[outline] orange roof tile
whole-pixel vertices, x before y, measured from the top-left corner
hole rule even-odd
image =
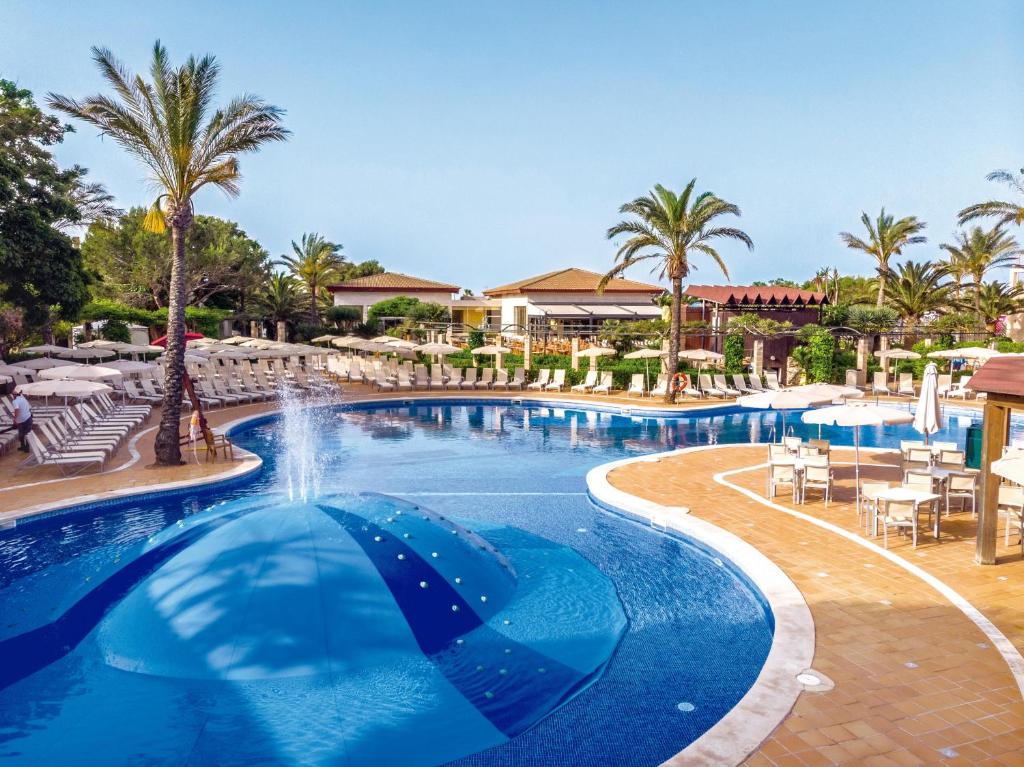
[[[459,286],[428,280],[394,272],[385,272],[378,274],[361,277],[328,286],[328,290],[332,292],[355,291],[387,291],[391,290],[412,291],[438,291],[454,293],[460,290]]]
[[[595,292],[603,275],[579,268],[567,268],[539,275],[494,288],[484,290],[484,294],[489,296],[512,295],[538,291],[557,292]],[[662,293],[665,289],[659,286],[625,279],[616,278],[611,280],[605,288],[605,292],[631,292]]]

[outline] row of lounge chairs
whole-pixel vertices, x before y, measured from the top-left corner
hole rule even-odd
[[[875,371],[870,389],[872,395],[902,396],[915,397],[918,393],[913,377],[913,373],[900,373],[898,380],[892,382],[892,387],[886,373],[882,371]],[[939,374],[937,381],[938,396],[946,398],[958,398],[966,399],[974,393],[967,385],[971,379],[971,375],[962,375],[954,385],[950,374]],[[846,382],[849,386],[857,387],[857,371],[851,370],[847,371]]]

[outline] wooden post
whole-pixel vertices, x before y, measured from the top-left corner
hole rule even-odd
[[[865,386],[867,381],[867,373],[870,356],[872,351],[871,346],[871,337],[865,336],[857,340],[856,365],[858,386]]]
[[[981,488],[978,518],[975,561],[979,564],[988,565],[995,564],[995,559],[998,519],[998,495],[1000,480],[991,474],[991,463],[1002,456],[1003,448],[1007,443],[1011,410],[1006,404],[991,400],[991,393],[984,409],[983,444],[981,462]]]
[[[532,337],[528,334],[527,334],[524,341],[524,369],[528,371],[532,369]]]
[[[258,323],[254,320],[250,320],[249,327],[249,333],[250,337],[255,338],[259,338],[259,327]]]
[[[276,340],[282,342],[287,341],[287,326],[285,322],[280,321],[276,323]]]
[[[574,371],[579,369],[579,337],[573,337],[570,342],[571,362],[571,367]]]

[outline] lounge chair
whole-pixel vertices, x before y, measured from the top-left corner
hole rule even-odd
[[[715,388],[719,389],[729,396],[738,396],[742,393],[740,390],[729,386],[724,374],[715,374],[713,377]]]
[[[912,397],[916,396],[916,390],[914,386],[913,377],[913,373],[901,373],[900,376],[897,394],[901,396],[908,396]]]
[[[377,388],[378,391],[393,391],[396,386],[387,380],[382,370],[378,369],[376,372],[373,382],[373,386]]]
[[[465,374],[458,387],[460,389],[475,389],[477,381],[478,369],[474,367],[465,368]]]
[[[645,391],[644,380],[644,374],[642,373],[632,374],[629,386],[628,386],[626,393],[627,398],[628,397],[633,394],[643,397]]]
[[[748,377],[750,385],[750,389],[752,393],[762,392],[765,390],[759,375],[755,374],[750,374]]]
[[[522,390],[525,382],[525,368],[519,367],[515,369],[512,379],[508,381],[506,388],[509,389],[517,389]]]
[[[854,369],[848,369],[845,373],[845,386],[853,388],[860,388],[858,381],[858,370]]]
[[[463,373],[461,368],[452,368],[449,377],[444,386],[445,389],[459,389],[463,378]]]
[[[555,370],[552,379],[544,388],[545,391],[562,391],[565,384],[566,370],[561,368]]]
[[[537,380],[532,383],[528,384],[526,388],[530,390],[543,390],[549,382],[551,374],[551,370],[546,368],[539,371]]]
[[[129,380],[124,380],[123,385],[126,395],[133,401],[138,401],[153,404],[159,404],[162,400],[162,396],[145,394],[138,389],[135,381]]]
[[[732,374],[733,388],[740,393],[747,394],[752,394],[758,392],[756,390],[746,384],[742,374]]]
[[[481,372],[481,376],[477,381],[475,387],[477,389],[490,389],[494,381],[494,370],[491,368],[484,368]]]
[[[407,371],[403,368],[398,370],[397,375],[397,382],[395,385],[399,391],[405,391],[410,390],[414,387]]]
[[[57,447],[46,448],[34,433],[28,432],[27,439],[31,454],[37,465],[48,466],[57,466],[65,476],[67,474],[65,467],[80,466],[82,471],[86,467],[92,465],[103,468],[107,457],[102,451],[85,451],[63,450]]]
[[[698,377],[700,391],[706,396],[712,396],[720,398],[724,398],[726,396],[726,392],[713,386],[711,376],[710,374],[700,374]]]
[[[609,395],[613,387],[613,373],[606,371],[601,373],[599,384],[593,387],[592,392],[594,394],[602,394]]]
[[[509,379],[507,370],[503,368],[498,368],[495,373],[495,379],[493,383],[493,388],[495,389],[502,388],[507,390],[509,386]]]
[[[594,370],[588,370],[582,383],[577,384],[570,387],[570,392],[589,393],[597,383],[598,375],[598,371]]]
[[[429,375],[426,366],[422,364],[416,364],[414,367],[414,381],[413,381],[415,388],[425,390],[430,387]]]
[[[429,389],[444,389],[443,367],[439,364],[435,364],[431,366],[430,370]]]
[[[703,398],[705,395],[700,389],[695,386],[692,378],[691,378],[688,385],[682,388],[681,391],[684,395],[698,399]]]
[[[940,397],[947,397],[952,387],[952,374],[939,374],[937,381],[937,392]]]
[[[656,385],[649,392],[650,396],[655,397],[664,397],[667,392],[668,382],[668,378],[667,374],[658,374]]]
[[[966,387],[973,376],[965,375],[960,377],[956,385],[951,388],[947,394],[947,398],[960,397],[965,400],[974,392]]]
[[[767,388],[776,391],[782,390],[784,387],[780,384],[777,371],[765,371],[765,381]]]
[[[887,374],[883,371],[876,371],[873,375],[873,379],[871,393],[876,396],[882,394],[887,395],[892,395],[894,393],[889,388],[887,384]]]

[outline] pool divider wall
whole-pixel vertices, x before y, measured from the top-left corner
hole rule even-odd
[[[709,445],[640,456],[606,463],[592,469],[586,476],[589,495],[598,506],[680,533],[718,553],[737,574],[761,592],[773,615],[774,630],[771,648],[756,681],[736,706],[700,737],[665,763],[671,767],[687,765],[738,765],[760,746],[786,717],[805,688],[797,679],[797,675],[811,667],[815,648],[814,624],[810,611],[799,589],[777,565],[753,546],[721,528],[690,515],[686,509],[665,506],[633,496],[612,486],[606,477],[614,469],[637,462],[649,462],[674,455],[732,447],[728,445]]]

